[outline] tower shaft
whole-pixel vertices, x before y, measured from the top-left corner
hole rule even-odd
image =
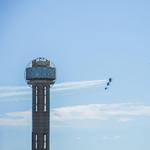
[[[34,83],[36,84],[32,85],[32,97],[33,101],[32,108],[32,150],[49,150],[49,112],[49,96],[50,94],[49,89],[49,85],[44,84],[40,84]]]

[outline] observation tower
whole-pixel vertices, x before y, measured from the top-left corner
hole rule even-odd
[[[25,72],[25,77],[27,84],[31,86],[32,88],[32,150],[49,150],[49,145],[50,123],[50,90],[51,86],[55,83],[56,77],[56,69],[53,63],[50,61],[44,58],[39,57],[41,58],[34,59],[26,69]]]

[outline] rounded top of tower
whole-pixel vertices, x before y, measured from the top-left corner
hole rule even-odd
[[[49,60],[43,57],[39,57],[37,58],[32,60],[27,66],[28,67],[51,67],[55,68],[55,65]]]
[[[25,73],[25,78],[28,84],[39,83],[39,82],[42,83],[42,82],[44,83],[51,84],[51,85],[55,83],[56,77],[56,70],[55,66],[52,62],[45,58],[41,57],[34,59],[30,63],[26,68]]]
[[[50,65],[50,61],[44,58],[40,57],[38,58],[37,58],[33,60],[32,61],[32,67],[49,67]]]

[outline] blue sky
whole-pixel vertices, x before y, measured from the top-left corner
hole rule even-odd
[[[31,89],[28,88],[24,80],[24,71],[27,64],[34,58],[41,56],[52,60],[55,64],[57,68],[57,79],[56,86],[52,89],[51,96],[51,146],[52,150],[100,150],[128,150],[149,150],[150,145],[149,141],[150,135],[150,103],[149,86],[150,82],[149,78],[150,74],[150,46],[149,42],[150,38],[150,2],[146,0],[141,1],[139,0],[113,0],[115,1],[107,0],[63,0],[47,1],[31,0],[21,1],[17,0],[0,1],[0,49],[1,61],[0,66],[1,70],[0,87],[0,150],[27,150],[31,149]],[[104,84],[100,82],[109,78],[113,77],[113,83],[108,91],[104,91]]]

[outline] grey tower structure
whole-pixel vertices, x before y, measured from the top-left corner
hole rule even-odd
[[[27,83],[32,86],[32,150],[49,150],[49,139],[50,125],[49,121],[50,117],[50,87],[55,83],[56,75],[56,69],[52,63],[48,60],[44,58],[36,58],[38,59],[34,59],[30,65],[26,69],[26,75],[25,73]]]

